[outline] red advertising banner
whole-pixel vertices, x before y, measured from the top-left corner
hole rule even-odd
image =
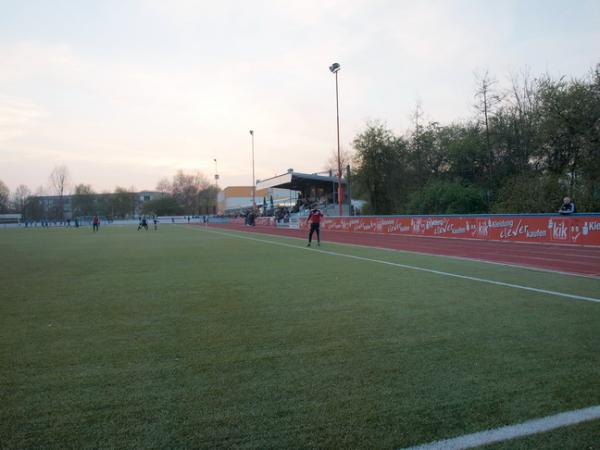
[[[600,246],[600,215],[552,216],[485,216],[475,215],[471,216],[413,216],[391,217],[324,217],[320,226],[325,230],[398,235],[471,239],[497,241],[509,241],[570,244]],[[256,225],[273,226],[276,221],[271,217],[256,217]],[[306,220],[301,218],[295,227],[307,228]],[[244,224],[244,218],[230,219],[230,223]]]
[[[255,224],[263,226],[268,225],[275,225],[276,222],[274,217],[256,217],[255,220]],[[228,220],[228,222],[233,224],[244,225],[245,223],[245,219],[244,217],[240,217],[238,218],[232,218]]]
[[[401,235],[488,240],[572,244],[600,246],[600,216],[591,216],[579,215],[566,217],[558,216],[423,216],[387,218],[383,217],[368,217],[324,218],[321,227],[326,230]]]

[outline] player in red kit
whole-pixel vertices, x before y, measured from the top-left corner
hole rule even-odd
[[[307,223],[310,223],[310,230],[308,238],[308,242],[307,247],[311,247],[312,235],[316,231],[317,236],[318,246],[320,246],[320,222],[323,215],[319,209],[315,207],[316,208],[312,209],[307,219]]]
[[[93,223],[93,230],[94,232],[99,231],[100,220],[97,214],[93,217],[92,225]]]

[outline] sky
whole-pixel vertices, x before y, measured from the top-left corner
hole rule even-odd
[[[252,152],[250,130],[254,130],[256,179],[265,179],[290,169],[311,173],[322,171],[336,148],[335,78],[327,67],[338,61],[341,147],[350,151],[353,138],[364,129],[368,121],[379,120],[400,135],[411,127],[411,115],[419,102],[427,119],[445,123],[469,119],[474,115],[475,74],[487,71],[504,86],[512,74],[584,77],[600,59],[600,0],[511,0],[418,0],[300,0],[211,1],[171,0],[0,0],[0,179],[12,190],[21,184],[48,191],[48,178],[54,166],[67,165],[72,184],[91,184],[96,191],[111,191],[117,186],[153,189],[161,178],[173,176],[177,170],[200,172],[212,179],[216,169],[220,175],[220,187],[252,184]]]

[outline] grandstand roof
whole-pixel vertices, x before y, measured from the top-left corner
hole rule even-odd
[[[296,191],[303,191],[311,187],[330,189],[331,185],[338,182],[338,178],[333,176],[326,176],[315,174],[308,174],[290,171],[286,173],[264,180],[260,180],[257,184],[257,189],[270,188],[275,188],[288,189]],[[341,182],[342,186],[346,184],[346,180],[342,178]]]

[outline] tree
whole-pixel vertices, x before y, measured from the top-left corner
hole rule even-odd
[[[154,215],[163,216],[178,215],[182,214],[182,210],[176,199],[170,195],[165,195],[158,198],[148,201],[144,202],[142,206],[142,213],[146,215]]]
[[[63,165],[54,168],[50,176],[50,186],[54,193],[58,196],[63,197],[67,189],[68,185],[70,181],[70,177],[69,172],[67,167]]]
[[[6,213],[9,209],[9,201],[10,191],[6,184],[0,180],[0,213]]]
[[[429,177],[429,174],[425,166],[425,161],[427,153],[429,149],[425,148],[426,140],[423,135],[423,112],[421,103],[419,100],[412,115],[412,117],[414,128],[409,144],[409,157],[413,174],[413,182],[415,186],[420,186],[426,183]]]
[[[331,171],[333,176],[337,176],[338,170],[338,157],[337,150],[332,150],[328,159],[325,165],[324,169]],[[354,158],[353,152],[349,150],[341,149],[340,156],[342,171],[349,165],[353,162]]]
[[[580,211],[600,211],[600,64],[584,79],[530,78],[527,73],[512,77],[509,91],[502,93],[496,88],[496,81],[486,73],[478,78],[477,99],[478,119],[443,126],[435,122],[425,123],[420,105],[415,110],[411,132],[399,138],[379,123],[369,124],[354,140],[357,163],[354,192],[368,202],[367,211],[377,214],[412,212],[542,212],[555,211],[562,196],[573,196]],[[485,193],[486,205],[483,209],[479,201],[481,192]]]
[[[47,217],[46,216],[42,200],[39,196],[30,196],[26,198],[23,210],[23,214],[26,219],[31,220],[41,220]]]
[[[495,87],[497,81],[489,75],[487,70],[482,74],[476,74],[476,82],[478,86],[475,96],[477,100],[475,107],[482,116],[482,120],[484,128],[485,144],[488,157],[488,203],[494,186],[494,157],[491,140],[490,122],[490,118],[496,107],[501,101],[501,96],[496,92]]]
[[[74,192],[72,196],[72,200],[73,214],[76,216],[91,216],[95,214],[96,204],[96,195],[91,186],[91,185],[79,184],[74,187]]]
[[[21,184],[16,189],[13,194],[13,204],[16,212],[23,214],[27,198],[31,196],[31,192],[29,188],[25,185]]]
[[[217,197],[220,190],[217,186],[211,185],[199,191],[199,200],[200,214],[206,215],[217,214]]]
[[[168,194],[172,193],[173,189],[173,187],[170,181],[166,178],[161,178],[157,184],[156,186],[156,190],[164,194]]]
[[[395,137],[392,132],[379,122],[367,123],[367,129],[355,138],[354,145],[356,152],[357,167],[355,181],[355,189],[359,194],[363,192],[368,202],[368,210],[374,214],[388,214],[400,211],[406,196],[405,182],[407,145],[403,139]]]
[[[67,189],[70,179],[69,172],[66,166],[62,165],[60,166],[56,166],[51,173],[50,178],[50,187],[59,198],[58,203],[54,205],[52,213],[53,216],[59,219],[64,219],[64,195]]]
[[[448,168],[447,175],[450,180],[463,183],[482,186],[486,183],[485,179],[486,173],[485,171],[487,158],[485,147],[481,146],[479,129],[476,124],[466,124],[462,125],[452,125],[444,128],[446,134],[444,146],[448,163]]]
[[[200,191],[210,186],[210,183],[206,177],[201,173],[191,174],[186,174],[181,170],[173,177],[172,188],[172,193],[175,198],[182,209],[184,214],[200,214],[200,200],[199,195]]]
[[[474,214],[486,212],[487,208],[484,193],[479,189],[472,186],[467,186],[454,182],[445,182],[436,180],[429,183],[422,189],[416,191],[411,194],[407,208],[409,213],[422,214]]]
[[[448,139],[453,135],[447,131],[445,127],[440,127],[437,122],[430,122],[426,125],[420,124],[417,125],[409,143],[409,155],[408,160],[410,169],[410,181],[414,189],[425,185],[430,178],[439,176],[448,169],[448,153],[447,149]]]
[[[507,181],[500,190],[496,201],[493,206],[493,212],[504,213],[520,213],[524,212],[533,213],[543,213],[556,211],[561,203],[563,198],[566,194],[566,189],[562,187],[558,176],[550,174],[533,176],[526,174],[522,175],[517,175],[507,180]]]
[[[129,189],[121,187],[116,187],[113,195],[112,196],[112,207],[111,216],[124,218],[132,216],[135,214],[136,202],[136,195],[135,190],[133,187]]]
[[[523,72],[519,75],[511,75],[511,83],[510,94],[507,98],[509,103],[504,113],[508,116],[506,132],[498,134],[503,138],[508,134],[511,138],[506,147],[512,151],[506,160],[511,161],[517,173],[526,173],[531,169],[530,158],[537,146],[536,141],[537,136],[536,129],[539,124],[539,113],[538,98],[536,86],[536,80],[532,80],[527,72]]]
[[[101,192],[103,193],[95,195],[94,210],[94,214],[98,214],[99,216],[110,217],[112,218],[115,217],[114,202],[114,194],[107,191]]]

